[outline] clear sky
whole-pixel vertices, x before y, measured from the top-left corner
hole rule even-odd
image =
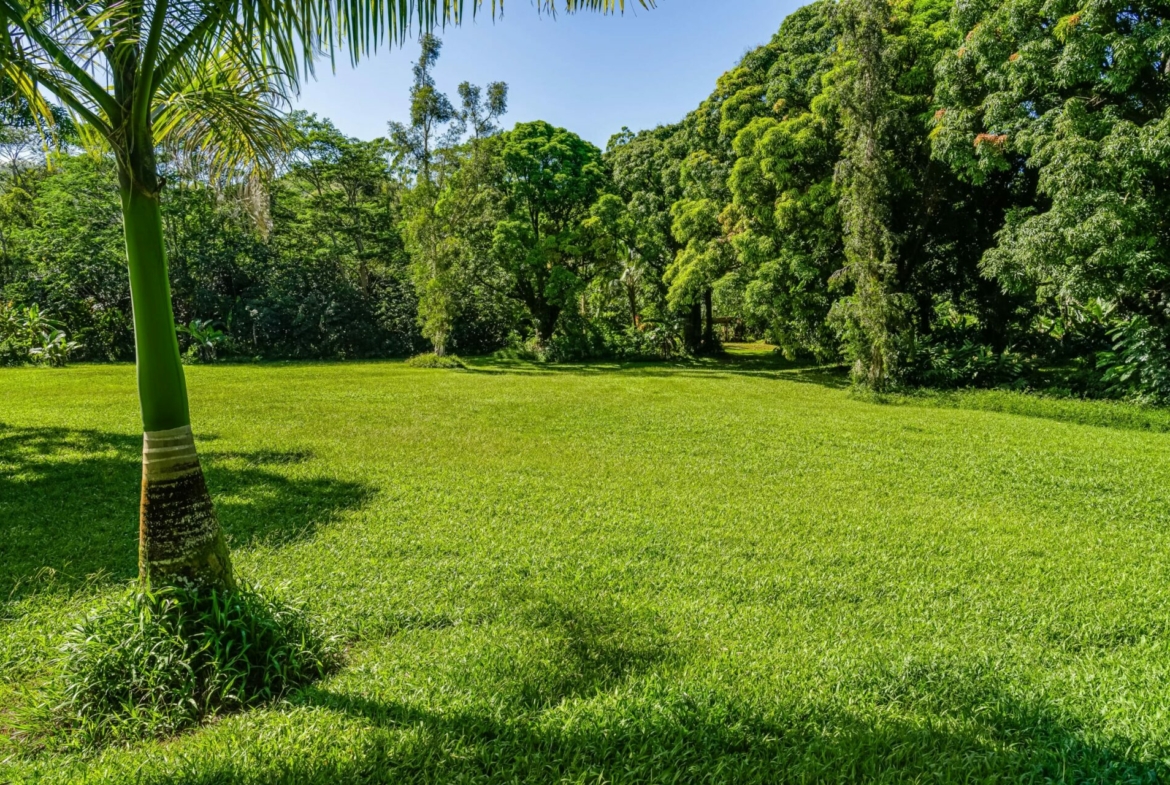
[[[718,76],[735,64],[746,51],[769,40],[785,16],[804,3],[800,0],[659,0],[656,9],[647,12],[629,0],[625,16],[559,15],[554,19],[538,15],[531,0],[506,0],[506,15],[492,23],[489,13],[461,27],[438,31],[445,44],[435,73],[438,86],[457,103],[456,86],[465,79],[480,85],[501,80],[509,83],[509,111],[504,124],[541,119],[569,129],[603,148],[609,137],[625,126],[638,130],[677,121],[710,93]],[[411,61],[417,58],[418,48],[414,42],[399,50],[386,51],[354,68],[339,63],[335,76],[325,63],[316,80],[305,85],[295,106],[330,118],[344,134],[366,139],[385,135],[388,120],[407,121]]]

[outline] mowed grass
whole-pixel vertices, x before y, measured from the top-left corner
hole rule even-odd
[[[55,648],[76,617],[135,577],[140,436],[131,366],[0,370],[0,782],[227,783],[473,782],[1158,781],[1170,768],[1170,413],[991,392],[872,401],[852,395],[837,376],[791,368],[742,350],[726,361],[672,366],[538,366],[479,362],[464,370],[413,369],[395,362],[202,367],[188,369],[194,421],[210,483],[241,575],[285,596],[309,600],[327,630],[345,637],[348,658],[342,671],[277,705],[224,718],[176,738],[81,754],[38,749],[33,707],[55,679]]]

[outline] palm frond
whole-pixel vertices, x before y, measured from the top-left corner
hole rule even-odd
[[[271,56],[279,56],[283,70],[296,76],[312,72],[314,56],[326,56],[332,64],[340,54],[354,64],[377,51],[384,45],[401,45],[413,34],[462,23],[469,14],[473,17],[488,10],[493,18],[504,13],[505,0],[241,0],[240,16],[246,27],[267,42]],[[560,9],[567,13],[594,11],[608,14],[624,12],[628,0],[535,0],[537,11],[555,16]],[[656,5],[656,0],[637,0],[638,5],[649,10]],[[301,62],[295,66],[290,55],[299,52]]]
[[[113,118],[119,109],[107,87],[109,80],[105,62],[99,56],[109,44],[111,35],[124,23],[120,21],[116,2],[111,8],[93,13],[83,6],[73,8],[56,0],[39,2],[28,8],[17,0],[0,0],[0,14],[6,23],[0,33],[0,60],[15,63],[62,100],[85,105],[87,109],[97,109],[108,118]]]
[[[230,52],[222,52],[191,67],[176,68],[161,87],[152,115],[156,144],[173,155],[200,162],[201,168],[217,179],[231,177],[251,179],[259,172],[270,171],[288,146],[292,133],[286,118],[288,79],[276,69],[252,62],[242,62]]]

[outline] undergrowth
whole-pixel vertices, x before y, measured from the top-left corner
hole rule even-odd
[[[68,736],[58,740],[67,746],[96,746],[147,737],[166,736],[197,725],[212,716],[266,703],[327,674],[339,664],[340,650],[336,639],[320,634],[304,607],[273,598],[251,587],[229,590],[170,587],[147,592],[136,587],[87,616],[71,630],[63,647],[63,675],[59,696],[45,709],[55,715],[55,726]]]

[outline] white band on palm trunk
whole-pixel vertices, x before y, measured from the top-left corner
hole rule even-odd
[[[143,492],[141,514],[141,541],[146,563],[152,571],[201,561],[209,547],[219,551],[222,538],[218,521],[205,485],[190,425],[172,429],[145,432],[143,451]],[[225,550],[218,560],[227,563]]]
[[[188,425],[173,429],[157,431],[148,431],[144,433],[143,459],[144,478],[151,482],[179,478],[199,469],[192,428]]]

